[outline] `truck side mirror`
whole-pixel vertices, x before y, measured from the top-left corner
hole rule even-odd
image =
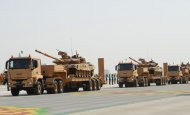
[[[32,60],[32,64],[31,68],[32,70],[38,67],[38,63],[37,60]]]
[[[6,61],[5,68],[6,69],[8,69],[8,61]]]
[[[118,70],[118,66],[115,66],[115,70],[117,71]]]

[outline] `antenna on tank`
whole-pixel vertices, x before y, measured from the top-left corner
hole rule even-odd
[[[22,57],[23,52],[22,49],[19,53],[18,57]]]

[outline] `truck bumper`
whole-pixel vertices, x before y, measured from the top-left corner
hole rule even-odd
[[[136,80],[133,78],[128,78],[130,77],[126,78],[119,78],[119,82],[121,83],[125,83],[134,82]]]
[[[9,83],[9,87],[12,88],[16,88],[22,90],[29,89],[27,88],[31,88],[36,84],[34,83],[32,78],[29,79],[23,80],[11,80]]]

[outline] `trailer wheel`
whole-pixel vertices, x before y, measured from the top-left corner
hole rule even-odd
[[[19,90],[15,88],[10,90],[12,91],[11,92],[12,96],[18,96],[19,94]]]
[[[139,87],[145,87],[146,85],[146,79],[144,77],[142,82],[141,80],[141,83],[139,83]]]
[[[189,77],[186,77],[186,84],[188,84]]]
[[[150,86],[150,82],[148,82],[148,86]]]
[[[183,84],[188,84],[188,77],[185,77],[184,81],[183,79]]]
[[[120,82],[119,84],[119,88],[123,88],[123,83]]]
[[[101,84],[99,80],[96,80],[96,85],[97,83],[96,88],[96,90],[100,90],[101,88]]]
[[[92,91],[92,81],[90,80],[86,82],[86,86],[83,88],[85,92],[86,91]]]
[[[184,83],[183,82],[183,78],[181,77],[179,81],[180,84]]]
[[[161,80],[156,80],[156,86],[161,86]]]
[[[138,87],[138,80],[136,78],[133,83],[133,87]]]
[[[56,81],[54,81],[54,86],[51,90],[51,93],[54,94],[58,93],[58,82]]]
[[[42,93],[42,85],[40,81],[39,82],[38,80],[37,85],[34,89],[34,94],[37,95],[41,95]]]
[[[60,80],[58,83],[58,87],[59,85],[58,89],[58,93],[63,93],[63,89],[64,91],[63,86],[63,82]]]
[[[79,87],[76,87],[71,89],[73,92],[78,92],[79,91]]]
[[[33,95],[34,93],[34,89],[27,89],[26,91],[28,95]]]
[[[168,80],[168,84],[171,84],[171,80]]]
[[[47,94],[52,94],[51,91],[51,89],[49,87],[47,90]]]
[[[147,87],[149,82],[147,77],[146,79],[145,77],[145,82],[144,86]]]
[[[95,80],[93,78],[92,81],[92,89],[93,91],[96,90],[97,85]]]

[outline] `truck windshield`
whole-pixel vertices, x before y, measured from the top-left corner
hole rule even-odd
[[[179,66],[168,66],[168,71],[179,71],[180,70]]]
[[[119,63],[118,68],[119,71],[128,70],[133,70],[133,64],[120,64]]]
[[[29,59],[13,59],[9,60],[9,68],[12,69],[29,69],[31,64],[31,60]]]

